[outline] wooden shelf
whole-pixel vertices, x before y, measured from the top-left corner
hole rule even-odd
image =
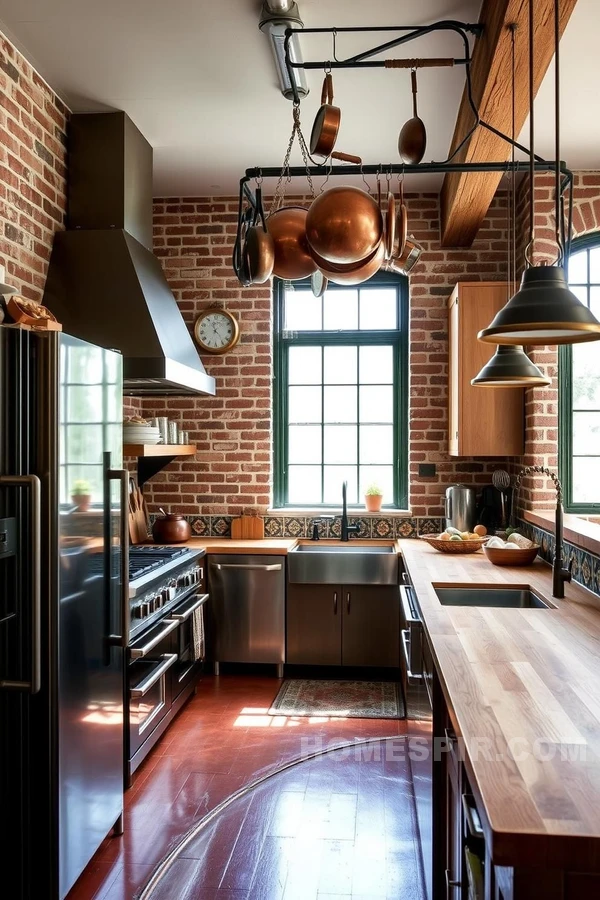
[[[152,445],[148,444],[123,444],[123,455],[137,457],[137,466],[138,484],[141,488],[144,483],[160,471],[176,458],[194,456],[196,452],[196,445],[173,444],[169,445],[161,444]]]
[[[148,458],[149,457],[159,457],[166,456],[170,457],[195,455],[197,446],[193,445],[173,444],[175,445],[157,444],[153,445],[149,444],[123,444],[123,455]]]

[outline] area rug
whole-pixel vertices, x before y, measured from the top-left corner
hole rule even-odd
[[[284,681],[269,711],[269,715],[277,715],[309,717],[316,716],[362,718],[399,719],[405,717],[405,711],[399,684],[393,682],[291,679]]]

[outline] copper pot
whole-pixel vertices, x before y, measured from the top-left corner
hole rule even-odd
[[[408,275],[420,259],[423,249],[419,243],[411,236],[406,239],[402,253],[398,258],[394,257],[386,263],[385,268],[388,271]]]
[[[296,280],[306,278],[316,271],[317,266],[310,254],[306,236],[306,229],[307,209],[300,207],[282,207],[267,218],[267,228],[274,241],[274,257],[273,274],[285,280]]]
[[[379,271],[384,260],[385,250],[384,242],[380,240],[380,243],[376,250],[366,262],[363,262],[351,270],[345,271],[332,271],[325,269],[321,269],[324,275],[332,282],[339,285],[357,285],[366,281]]]
[[[319,195],[311,204],[306,221],[306,235],[311,248],[321,257],[335,264],[356,263],[368,258],[377,248],[383,235],[383,222],[381,213],[376,201],[367,192],[355,187],[341,186],[332,188]]]
[[[246,234],[243,250],[247,272],[253,284],[263,284],[271,277],[274,263],[274,241],[267,229],[262,202],[262,195],[261,186],[256,187],[255,208],[252,223]]]
[[[341,110],[333,104],[333,82],[331,73],[327,73],[322,86],[321,105],[317,113],[313,126],[310,139],[310,151],[311,155],[321,156],[325,158],[329,157],[334,148],[338,133],[341,120]]]
[[[367,258],[355,262],[343,264],[333,263],[321,257],[311,249],[311,254],[318,267],[321,272],[325,271],[334,272],[341,274],[348,274],[353,272],[370,262],[378,251],[378,246]]]
[[[191,536],[191,526],[184,516],[175,514],[165,514],[155,519],[152,528],[152,535],[155,542],[168,544],[186,542]]]

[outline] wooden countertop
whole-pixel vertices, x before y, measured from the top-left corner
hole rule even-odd
[[[267,555],[286,555],[288,551],[297,545],[297,539],[273,539],[251,540],[233,540],[229,538],[208,538],[196,537],[181,545],[194,549],[206,549],[208,554],[244,554]]]
[[[600,871],[600,599],[576,584],[566,585],[566,599],[553,601],[558,609],[492,609],[441,606],[432,584],[473,585],[513,584],[532,587],[546,600],[551,600],[551,569],[540,560],[526,568],[494,567],[481,552],[473,555],[444,555],[419,540],[402,540],[401,551],[416,592],[448,705],[452,708],[453,725],[464,742],[465,764],[483,819],[494,862],[500,865],[538,865],[584,871]]]
[[[563,514],[563,527],[564,539],[578,547],[582,548],[593,554],[600,556],[600,525],[573,514]],[[525,511],[523,515],[525,520],[553,534],[555,533],[555,510],[534,510],[532,511]]]

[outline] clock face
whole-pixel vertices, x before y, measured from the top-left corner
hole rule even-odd
[[[202,348],[209,352],[217,353],[222,352],[236,345],[239,334],[237,323],[231,315],[219,310],[207,312],[197,319],[194,330],[196,339]]]

